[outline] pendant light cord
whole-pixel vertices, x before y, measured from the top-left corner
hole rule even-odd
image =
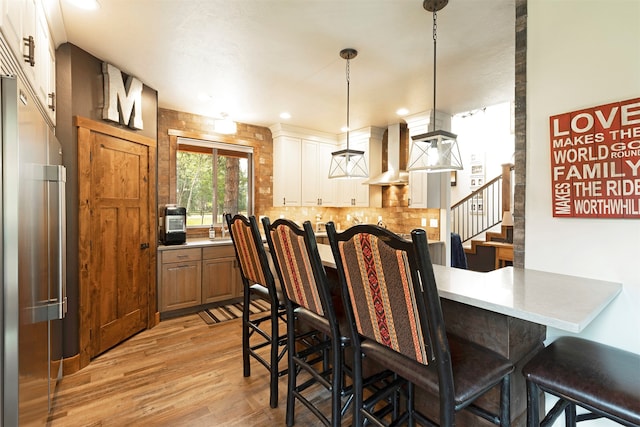
[[[436,127],[436,57],[437,35],[437,14],[435,10],[433,12],[433,74],[433,124],[432,128],[435,133]]]
[[[349,148],[349,144],[350,122],[350,60],[351,59],[347,58],[346,63],[346,71],[347,93],[347,118],[346,122],[347,130],[347,151]]]

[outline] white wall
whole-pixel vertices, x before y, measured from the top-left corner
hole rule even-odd
[[[549,117],[557,114],[640,97],[640,0],[529,0],[527,27],[527,159],[525,267],[623,283],[623,291],[612,304],[581,333],[584,337],[640,354],[640,219],[585,219],[552,217],[550,164]],[[549,341],[567,332],[549,329]]]
[[[452,204],[461,200],[472,192],[470,183],[472,154],[485,163],[485,182],[496,177],[502,173],[502,163],[513,163],[514,141],[511,103],[506,102],[492,106],[487,106],[482,109],[453,116],[451,122],[451,131],[456,134],[464,169],[457,174],[457,185],[451,188],[451,200]]]

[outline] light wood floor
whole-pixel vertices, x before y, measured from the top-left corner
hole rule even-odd
[[[285,425],[286,393],[286,376],[280,379],[278,408],[270,409],[267,370],[256,362],[252,361],[252,376],[244,378],[242,374],[241,341],[241,320],[237,319],[209,327],[197,314],[163,321],[153,329],[144,331],[95,359],[84,369],[63,378],[59,385],[49,425],[69,427],[78,426],[280,426]],[[320,425],[319,421],[298,403],[296,410],[296,426],[311,426]],[[325,400],[326,393],[318,394],[318,398]]]

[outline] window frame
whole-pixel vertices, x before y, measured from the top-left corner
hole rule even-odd
[[[247,215],[253,215],[255,206],[254,203],[255,186],[254,165],[253,161],[254,151],[253,147],[214,141],[183,137],[178,137],[176,148],[176,181],[177,183],[178,169],[177,153],[181,151],[206,154],[212,154],[212,185],[217,186],[217,176],[218,168],[216,159],[218,155],[229,157],[247,158]],[[213,218],[217,217],[217,209],[218,198],[217,191],[213,190],[212,211]],[[186,227],[190,230],[208,229],[209,225],[193,225]]]

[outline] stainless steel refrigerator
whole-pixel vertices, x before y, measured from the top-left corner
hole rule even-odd
[[[65,272],[65,187],[66,175],[62,160],[61,146],[50,130],[34,102],[16,78],[0,77],[1,184],[2,190],[1,206],[0,249],[2,286],[0,319],[3,334],[0,345],[2,364],[0,375],[2,413],[0,423],[4,426],[44,425],[50,410],[57,380],[62,376],[62,319],[66,314]]]

